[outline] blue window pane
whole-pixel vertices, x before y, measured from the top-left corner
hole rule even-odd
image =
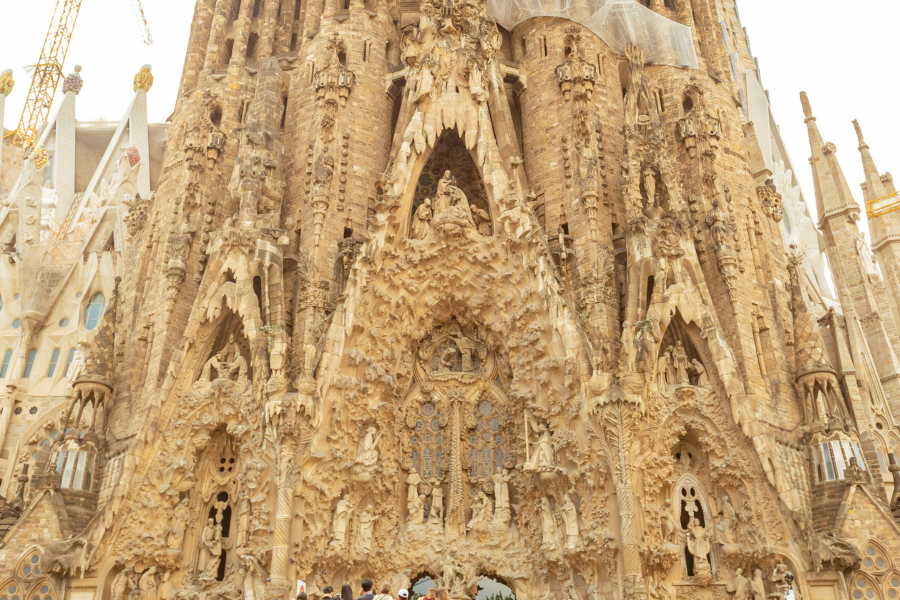
[[[89,330],[96,328],[105,308],[105,298],[102,293],[97,293],[91,298],[85,311],[85,327]]]
[[[24,376],[26,378],[30,377],[36,355],[36,350],[32,348],[29,352],[25,369]]]
[[[478,465],[479,463],[478,458],[478,454],[476,449],[471,449],[469,458],[470,462],[470,477],[478,477]]]
[[[438,448],[435,458],[435,471],[438,478],[442,477],[441,461],[442,459],[443,453],[441,448]]]
[[[0,310],[2,310],[3,304],[2,297],[0,297]]]
[[[3,358],[2,368],[0,368],[0,378],[4,378],[6,377],[12,354],[12,350],[7,350],[4,354],[4,360]]]
[[[59,322],[59,326],[64,327],[68,325],[69,323],[69,319],[67,318],[62,318]]]
[[[426,479],[432,477],[433,469],[432,450],[429,446],[423,449],[422,474]]]
[[[15,319],[12,324],[13,328],[19,328],[21,324],[19,319]]]
[[[66,365],[66,369],[65,373],[67,374],[72,363],[74,359],[76,351],[76,348],[71,348],[68,354]]]
[[[54,375],[55,369],[57,365],[60,353],[60,349],[54,349],[52,355],[50,364],[48,372],[48,377],[52,377]]]

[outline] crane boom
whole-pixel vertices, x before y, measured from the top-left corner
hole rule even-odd
[[[48,119],[54,95],[62,75],[62,67],[67,53],[82,0],[57,0],[53,15],[42,49],[38,63],[33,66],[34,70],[28,94],[18,128],[5,136],[13,144],[27,149],[33,147],[37,140],[37,128]]]

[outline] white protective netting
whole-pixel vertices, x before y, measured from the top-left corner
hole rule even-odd
[[[487,0],[487,13],[506,29],[511,31],[515,26],[530,18],[542,16],[563,18],[581,24],[596,34],[616,52],[621,54],[630,42],[641,49],[646,62],[680,67],[699,68],[692,39],[691,27],[673,21],[632,0]]]

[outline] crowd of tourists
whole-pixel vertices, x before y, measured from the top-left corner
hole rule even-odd
[[[347,583],[343,584],[339,592],[335,593],[334,588],[330,585],[324,587],[322,600],[393,600],[391,585],[387,583],[382,584],[380,592],[376,594],[373,589],[374,585],[372,579],[365,579],[360,583],[361,590],[359,595],[355,594],[351,585]],[[450,600],[448,589],[441,587],[430,587],[424,597],[416,595],[411,599],[408,589],[399,589],[396,600],[432,600]],[[302,592],[297,595],[297,600],[308,600],[306,592]]]

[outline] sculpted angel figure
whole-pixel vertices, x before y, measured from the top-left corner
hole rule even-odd
[[[377,449],[377,445],[383,433],[376,434],[377,429],[373,426],[367,429],[366,435],[363,441],[360,456],[357,461],[367,467],[373,467],[377,462],[379,454]]]
[[[695,563],[697,566],[707,563],[707,556],[710,551],[710,541],[705,527],[701,526],[697,518],[693,516],[688,528],[688,549],[694,557]]]
[[[531,457],[525,467],[530,470],[539,470],[552,467],[555,460],[555,454],[551,442],[551,435],[549,430],[544,428],[536,445]]]

